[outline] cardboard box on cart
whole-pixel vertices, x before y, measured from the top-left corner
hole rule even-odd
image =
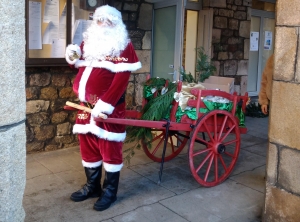
[[[202,84],[207,89],[211,89],[215,90],[216,89],[227,92],[231,94],[233,94],[234,90],[234,78],[225,77],[215,76],[211,76],[202,83],[199,84]]]

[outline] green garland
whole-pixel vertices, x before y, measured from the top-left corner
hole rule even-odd
[[[145,120],[156,121],[162,120],[170,111],[170,106],[172,102],[174,97],[174,93],[176,92],[177,88],[177,84],[173,83],[168,80],[168,84],[167,91],[168,92],[162,93],[165,89],[166,82],[167,80],[162,78],[151,78],[145,82],[144,87],[144,98],[147,99],[147,103],[144,107],[142,111],[142,115],[141,120]],[[143,127],[127,126],[127,135],[125,143],[130,143],[135,142],[135,144],[129,148],[123,151],[126,155],[124,158],[125,162],[130,163],[130,159],[135,155],[135,149],[140,150],[141,148],[141,139],[145,143],[147,147],[151,148],[151,142],[153,138],[150,128]],[[156,89],[156,93],[152,92],[152,89]],[[156,96],[154,97],[154,93]]]

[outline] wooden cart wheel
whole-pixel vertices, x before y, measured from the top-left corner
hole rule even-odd
[[[166,150],[164,161],[168,161],[176,157],[183,149],[188,141],[190,132],[179,131],[173,131],[169,130],[169,136],[167,145]],[[142,141],[143,150],[149,158],[156,162],[161,162],[164,144],[165,134],[165,130],[161,130],[153,129],[153,139],[151,143],[151,147],[149,147]],[[184,137],[179,135],[181,134],[185,136]]]
[[[189,163],[192,174],[196,181],[203,186],[208,187],[216,186],[224,181],[231,173],[237,161],[240,149],[240,133],[238,124],[236,118],[229,112],[221,110],[213,110],[200,118],[192,131],[189,148]]]

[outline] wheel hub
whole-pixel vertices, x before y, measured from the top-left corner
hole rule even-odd
[[[219,144],[217,148],[217,150],[219,154],[223,154],[226,150],[226,149],[225,145],[221,144]]]

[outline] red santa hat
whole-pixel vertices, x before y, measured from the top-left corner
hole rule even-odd
[[[93,20],[96,21],[100,20],[101,19],[107,19],[114,23],[122,21],[122,16],[120,11],[119,11],[115,8],[108,5],[104,5],[96,9],[96,10],[93,16]]]

